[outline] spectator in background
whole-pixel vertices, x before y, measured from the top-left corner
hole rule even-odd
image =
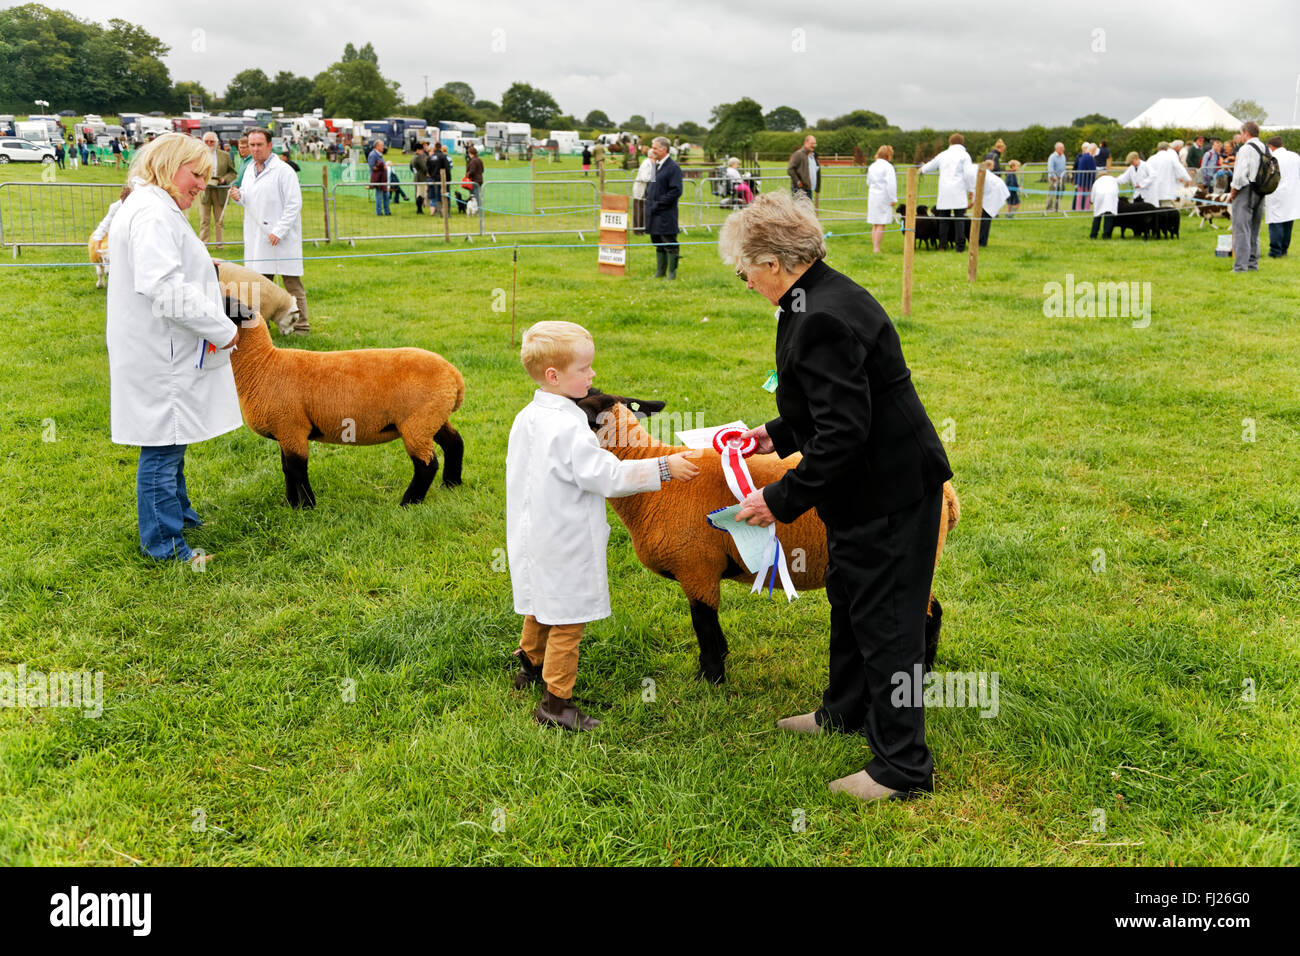
[[[1229,189],[1233,171],[1237,158],[1237,151],[1239,144],[1236,136],[1231,144],[1226,142],[1221,145],[1218,169],[1215,178],[1216,190],[1221,191]]]
[[[1111,153],[1106,140],[1101,140],[1098,147],[1097,151],[1094,155],[1095,163],[1098,170],[1110,170]]]
[[[1259,126],[1251,120],[1242,125],[1243,143],[1233,170],[1230,195],[1233,245],[1233,273],[1258,271],[1259,235],[1264,210],[1262,199],[1254,185],[1262,156],[1267,149],[1258,138]]]
[[[430,184],[430,215],[440,214],[443,200],[442,184],[444,176],[450,191],[452,168],[450,160],[446,154],[446,146],[437,142],[433,146],[433,151],[428,161]]]
[[[386,160],[384,165],[391,196],[391,201],[394,205],[404,200],[409,201],[409,197],[405,193],[400,184],[400,179],[392,163]]]
[[[484,165],[475,147],[471,145],[467,149],[467,156],[465,177],[470,180],[472,195],[481,213],[482,211],[482,203],[481,192],[484,179]]]
[[[634,234],[641,235],[645,233],[645,218],[646,194],[648,186],[654,179],[656,165],[654,159],[650,157],[648,147],[641,147],[641,152],[646,154],[639,167],[632,187],[633,197],[633,212]]]
[[[1021,203],[1019,172],[1021,165],[1018,160],[1011,160],[1008,165],[1008,173],[1004,180],[1008,188],[1007,215],[1008,220],[1013,219]]]
[[[592,155],[590,148],[586,145],[583,146],[581,160],[582,158],[582,167],[584,172],[584,176],[588,176],[589,173]]]
[[[1096,163],[1093,157],[1093,150],[1098,148],[1088,142],[1084,142],[1075,161],[1075,174],[1074,178],[1075,194],[1072,209],[1079,211],[1085,211],[1091,208],[1090,196],[1096,173]]]
[[[66,169],[65,160],[65,151],[62,137],[55,142],[55,160],[59,169]]]
[[[596,168],[598,176],[604,176],[606,153],[606,147],[598,141],[591,150],[591,159]]]
[[[243,185],[230,189],[230,198],[244,207],[244,262],[273,282],[276,273],[283,277],[284,287],[296,299],[298,310],[292,328],[280,327],[282,334],[307,335],[310,330],[303,282],[302,241],[302,196],[298,177],[272,151],[269,131],[256,127],[248,133],[250,156]]]
[[[983,157],[983,161],[991,161],[993,164],[993,172],[1001,172],[1001,160],[1006,148],[1004,141],[1002,139],[998,139],[991,150]]]
[[[229,195],[229,189],[237,174],[236,167],[228,152],[221,149],[217,133],[208,130],[203,137],[203,144],[209,153],[213,171],[200,198],[200,220],[199,237],[202,242],[207,243],[211,233],[215,233],[215,240],[218,245],[223,244],[223,217]]]
[[[239,138],[236,144],[236,148],[239,156],[237,163],[239,171],[233,183],[235,187],[241,186],[244,172],[249,164],[250,149],[247,134]]]
[[[120,168],[122,163],[123,153],[121,141],[118,137],[111,138],[111,149],[114,156],[115,164],[115,168]]]
[[[868,197],[868,221],[872,227],[872,244],[874,253],[880,253],[883,234],[886,227],[894,222],[894,208],[897,203],[897,174],[892,162],[894,151],[891,145],[882,145],[877,149],[875,159],[867,171]]]
[[[300,172],[300,167],[291,157],[291,151],[289,147],[285,146],[282,151],[281,156],[282,161],[291,169],[296,173]]]
[[[1097,239],[1100,226],[1104,239],[1111,239],[1118,211],[1119,184],[1115,178],[1104,173],[1097,176],[1091,191],[1091,200],[1094,213],[1090,235],[1090,239]]]
[[[744,176],[740,173],[739,166],[740,160],[733,156],[728,161],[725,171],[725,177],[730,187],[730,190],[740,197],[746,205],[752,202],[754,198],[752,191]]]
[[[675,279],[679,256],[679,248],[676,237],[679,231],[678,204],[682,191],[682,172],[676,162],[668,155],[669,143],[666,137],[658,136],[652,140],[651,157],[655,162],[654,177],[647,188],[646,209],[646,228],[656,249],[657,268],[653,277]]]
[[[1185,157],[1185,166],[1191,169],[1199,169],[1205,152],[1205,138],[1203,134],[1195,137],[1194,141],[1187,149]]]
[[[1216,138],[1212,140],[1210,148],[1203,153],[1200,165],[1200,182],[1208,190],[1212,190],[1219,163],[1222,144],[1220,140]]]
[[[803,193],[811,199],[820,189],[819,167],[815,155],[817,142],[815,136],[809,134],[805,138],[802,146],[791,154],[787,166],[787,173],[790,179],[792,194]]]
[[[1280,179],[1277,189],[1265,198],[1265,214],[1269,235],[1269,256],[1277,258],[1288,254],[1292,231],[1293,221],[1300,217],[1300,155],[1284,148],[1282,138],[1274,135],[1268,144],[1279,165]]]
[[[427,183],[429,174],[427,162],[427,157],[424,144],[420,142],[417,146],[409,165],[413,174],[415,197],[415,207],[417,215],[422,214],[426,196]]]
[[[949,147],[920,168],[920,173],[929,173],[938,170],[939,175],[935,214],[940,218],[939,231],[940,249],[947,249],[952,242],[959,253],[965,249],[966,235],[965,211],[971,201],[966,186],[966,170],[971,164],[971,159],[964,146],[964,137],[958,133],[952,133],[949,139]]]
[[[382,139],[377,139],[367,157],[367,161],[370,171],[369,181],[375,192],[375,216],[391,215],[390,202],[388,187],[388,172],[384,157],[386,145]]]
[[[1045,211],[1060,211],[1060,198],[1065,178],[1067,167],[1064,144],[1058,141],[1054,147],[1054,151],[1048,161],[1048,183],[1049,191]]]

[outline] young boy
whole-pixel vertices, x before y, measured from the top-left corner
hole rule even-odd
[[[691,480],[699,468],[682,453],[662,458],[623,461],[600,447],[583,410],[572,400],[585,397],[593,380],[594,343],[589,331],[568,321],[544,321],[531,326],[522,337],[521,362],[538,387],[531,403],[516,416],[510,432],[506,463],[507,549],[515,611],[524,616],[514,687],[545,682],[545,694],[534,715],[539,723],[577,731],[593,729],[600,722],[582,713],[571,700],[577,672],[578,648],[586,622],[610,616],[605,550],[609,532],[604,499],[655,491],[668,479]]]

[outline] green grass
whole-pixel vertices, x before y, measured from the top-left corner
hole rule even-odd
[[[312,478],[320,506],[303,514],[287,508],[275,445],[242,430],[190,449],[189,489],[210,525],[188,539],[218,558],[205,575],[137,557],[133,450],[109,443],[103,300],[88,269],[5,270],[5,301],[24,304],[1,329],[0,438],[0,669],[102,670],[108,702],[99,720],[59,709],[0,709],[0,862],[9,864],[602,863],[628,864],[1295,865],[1300,834],[1296,627],[1300,394],[1297,262],[1266,260],[1256,276],[1229,276],[1207,229],[1173,242],[1087,242],[1085,221],[997,222],[975,286],[966,284],[964,257],[918,253],[914,315],[901,319],[899,235],[874,257],[867,238],[832,238],[830,263],[867,285],[895,317],[920,395],[936,424],[952,420],[948,448],[964,510],[934,583],[946,611],[938,670],[999,672],[1000,714],[932,708],[926,724],[937,767],[935,796],[909,804],[865,807],[827,792],[825,783],[866,763],[865,743],[845,737],[798,739],[774,731],[774,718],[815,706],[826,674],[827,603],[819,591],[785,607],[726,586],[721,621],[732,642],[727,686],[695,684],[696,644],[680,589],[641,568],[616,517],[609,552],[614,617],[589,627],[576,691],[606,723],[582,738],[538,729],[529,718],[537,695],[511,691],[505,662],[519,635],[507,575],[493,568],[504,542],[503,464],[509,423],[531,394],[493,290],[512,288],[509,247],[452,245],[456,255],[310,261],[311,350],[418,344],[444,354],[465,372],[467,400],[454,419],[467,440],[466,485],[406,511],[396,506],[410,472],[400,446],[313,448]],[[764,421],[774,406],[760,386],[773,363],[772,307],[743,289],[709,246],[688,246],[677,283],[654,282],[642,249],[624,280],[596,275],[594,249],[520,249],[516,328],[544,318],[573,318],[595,332],[597,384],[710,420]],[[1044,282],[1150,281],[1155,304],[1150,327],[1135,330],[1128,319],[1044,318]],[[420,244],[374,242],[365,252],[414,251]],[[60,255],[25,249],[20,265]],[[1107,831],[1092,833],[1095,808],[1106,811]],[[1245,418],[1255,420],[1256,441],[1242,441]]]

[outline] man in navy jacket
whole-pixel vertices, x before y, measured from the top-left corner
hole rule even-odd
[[[654,178],[648,185],[646,197],[646,230],[655,246],[657,264],[655,278],[675,279],[679,255],[679,248],[676,238],[678,231],[678,201],[682,192],[682,171],[669,154],[669,141],[661,135],[653,140],[650,156],[655,162]]]

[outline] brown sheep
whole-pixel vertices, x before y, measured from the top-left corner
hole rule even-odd
[[[710,449],[699,452],[700,475],[689,483],[669,483],[657,494],[642,494],[608,500],[631,536],[638,559],[650,570],[678,582],[687,598],[700,652],[698,675],[718,684],[724,681],[728,646],[717,617],[723,578],[751,584],[756,573],[745,570],[732,536],[708,525],[706,513],[737,503],[722,474],[719,453]],[[661,411],[666,403],[613,396],[594,389],[578,402],[602,445],[623,460],[665,456],[688,449],[658,442],[640,426],[638,419]],[[794,585],[800,591],[823,588],[828,557],[825,528],[814,509],[799,516],[793,524],[777,523],[778,538],[786,553]],[[773,454],[751,456],[746,462],[756,487],[773,483],[800,461],[798,454],[782,459]],[[960,506],[951,482],[945,484],[935,559],[936,567],[948,533],[959,521]],[[927,617],[925,663],[927,671],[932,667],[938,643],[943,608],[932,593]]]
[[[443,486],[451,487],[461,484],[464,444],[448,417],[462,405],[465,383],[459,370],[442,356],[419,348],[368,349],[323,353],[274,347],[266,322],[260,314],[249,319],[237,288],[227,287],[227,311],[243,320],[239,340],[231,360],[241,411],[248,428],[279,443],[289,505],[309,508],[317,503],[308,478],[309,441],[339,444],[379,444],[401,437],[414,468],[414,475],[401,500],[403,507],[423,500],[438,470],[433,444],[441,447],[445,460]]]

